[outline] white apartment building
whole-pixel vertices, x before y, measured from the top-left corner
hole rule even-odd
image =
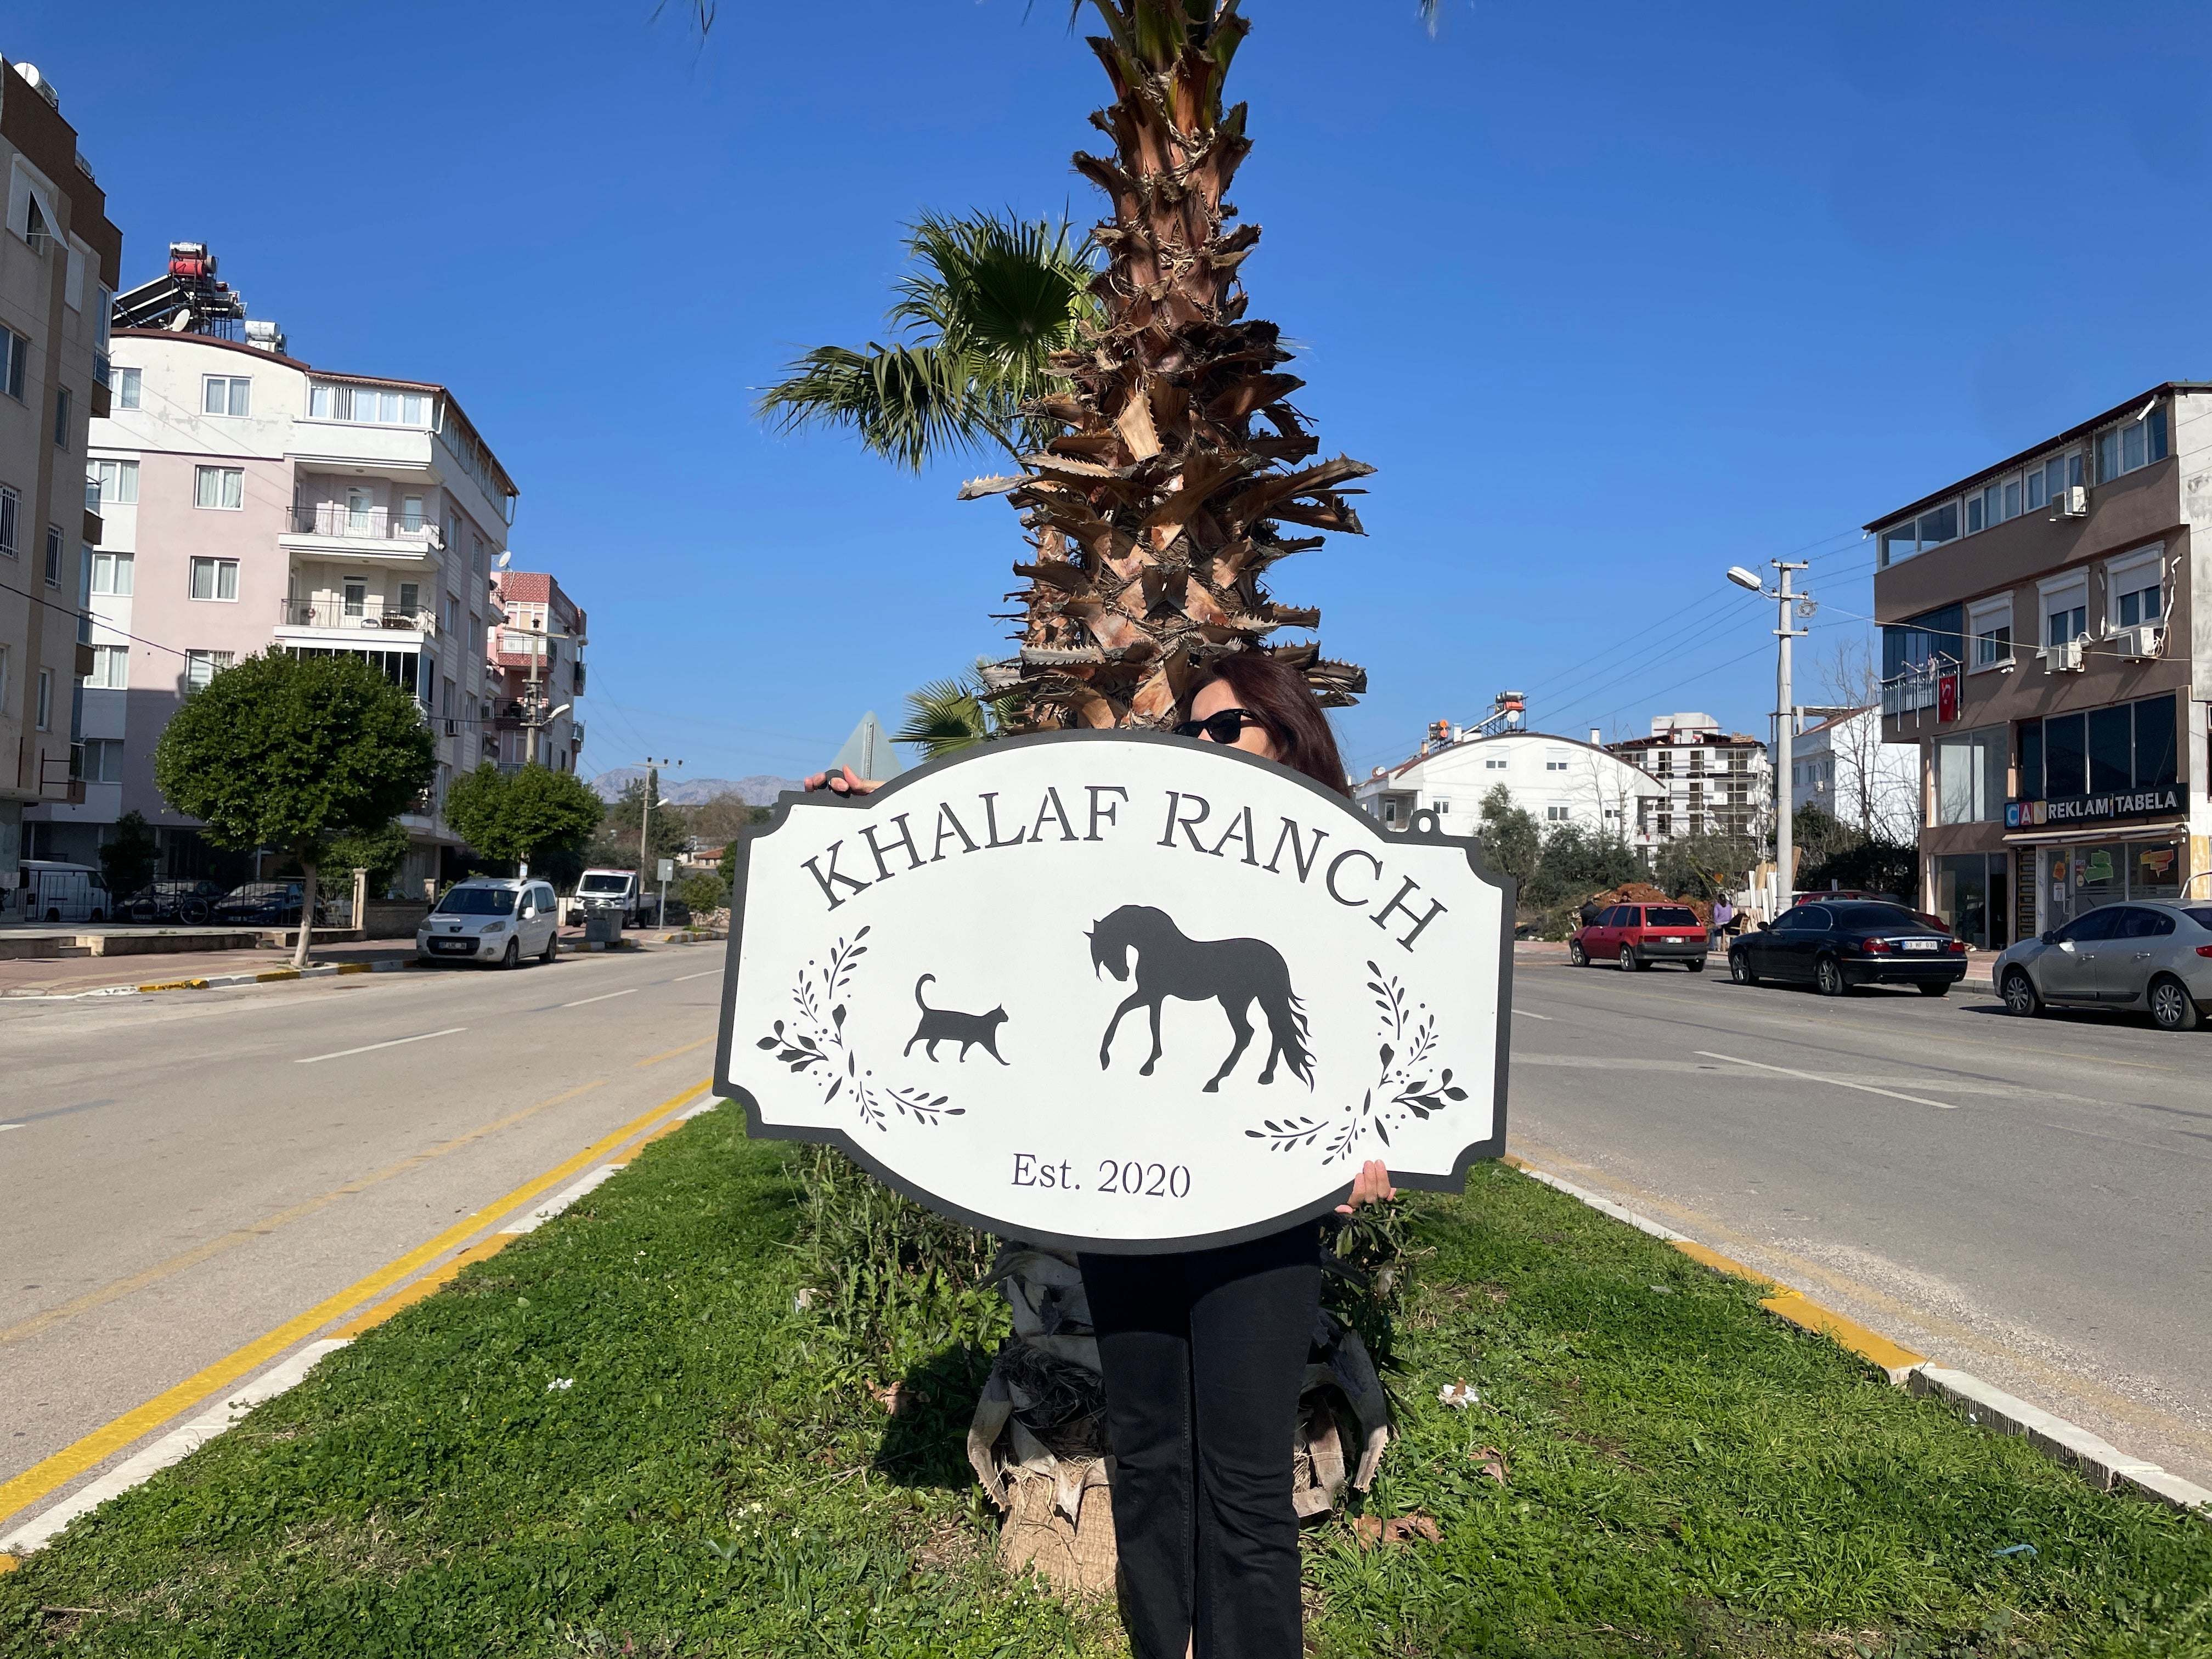
[[[1471,836],[1479,828],[1481,801],[1492,789],[1503,785],[1514,804],[1547,827],[1574,823],[1618,838],[1649,860],[1661,839],[1654,829],[1656,809],[1667,795],[1662,782],[1598,744],[1595,731],[1589,742],[1539,732],[1512,731],[1424,743],[1420,753],[1393,768],[1379,768],[1354,787],[1355,803],[1389,829],[1405,828],[1417,810],[1434,810],[1445,833]]]
[[[1659,843],[1705,834],[1756,841],[1770,828],[1774,794],[1771,765],[1761,738],[1728,732],[1720,723],[1704,713],[1683,712],[1653,718],[1649,736],[1609,744],[1607,750],[1657,780],[1662,797],[1653,807],[1650,828]]]
[[[114,329],[112,412],[93,425],[90,471],[107,530],[89,579],[94,661],[85,685],[82,804],[33,808],[40,850],[55,857],[88,858],[124,811],[142,811],[162,842],[165,875],[236,874],[160,796],[151,779],[154,744],[180,700],[230,660],[270,647],[360,655],[413,692],[440,739],[437,787],[403,822],[412,847],[401,880],[410,891],[438,875],[458,842],[438,811],[451,777],[488,757],[487,624],[497,614],[489,581],[512,521],[516,489],[447,388],[436,384],[325,369],[286,354],[273,326],[251,323],[246,343],[205,332]]]
[[[13,893],[19,878],[25,819],[77,799],[78,681],[91,664],[82,619],[88,550],[104,538],[83,483],[88,424],[106,411],[108,305],[119,269],[121,239],[53,89],[33,66],[0,60],[0,179],[4,179],[6,219],[0,238],[0,895]]]
[[[1808,805],[1814,805],[1846,825],[1895,842],[1912,842],[1919,829],[1920,757],[1917,744],[1885,741],[1880,708],[1869,708],[1819,712],[1825,717],[1802,726],[1793,738],[1790,793],[1792,813]]]

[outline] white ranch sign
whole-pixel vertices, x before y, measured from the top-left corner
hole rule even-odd
[[[755,1134],[839,1143],[886,1181],[941,1212],[1008,1237],[1099,1251],[1156,1251],[1222,1245],[1325,1213],[1343,1198],[1362,1161],[1383,1158],[1399,1185],[1456,1189],[1468,1164],[1504,1149],[1512,886],[1480,869],[1471,842],[1422,828],[1395,834],[1304,778],[1235,750],[1150,733],[1071,732],[994,743],[910,772],[867,798],[785,795],[774,822],[741,846],[717,1069],[718,1092],[744,1103]]]

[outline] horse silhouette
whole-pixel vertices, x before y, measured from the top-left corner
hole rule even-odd
[[[1164,999],[1218,1001],[1235,1034],[1235,1045],[1203,1091],[1214,1093],[1245,1051],[1255,1032],[1247,1012],[1255,1000],[1261,1004],[1271,1030],[1272,1046],[1259,1082],[1272,1084],[1278,1058],[1310,1087],[1313,1084],[1312,1057],[1305,1043],[1309,1026],[1281,955],[1257,939],[1194,941],[1183,934],[1167,914],[1155,908],[1128,905],[1097,921],[1089,934],[1095,973],[1103,968],[1120,981],[1130,979],[1129,951],[1136,951],[1133,993],[1117,1007],[1101,1042],[1101,1069],[1109,1067],[1110,1045],[1122,1017],[1139,1006],[1149,1007],[1152,1048],[1139,1073],[1150,1077],[1162,1053],[1161,1011]]]

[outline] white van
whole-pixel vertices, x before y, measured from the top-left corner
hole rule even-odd
[[[417,960],[445,959],[495,963],[506,969],[518,968],[526,957],[550,963],[556,959],[558,926],[556,898],[550,885],[537,879],[471,878],[448,889],[417,929]]]
[[[101,871],[93,866],[59,861],[21,860],[19,887],[6,895],[5,914],[10,921],[56,923],[104,922],[112,917],[114,907]]]

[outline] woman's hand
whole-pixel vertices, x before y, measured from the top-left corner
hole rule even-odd
[[[1395,1187],[1390,1184],[1386,1163],[1382,1160],[1368,1160],[1363,1166],[1352,1186],[1348,1202],[1337,1206],[1338,1214],[1351,1215],[1362,1204],[1395,1200],[1397,1195]]]
[[[848,766],[842,769],[840,775],[815,774],[804,780],[804,788],[809,792],[827,790],[841,795],[867,794],[880,787],[878,781],[858,779]]]

